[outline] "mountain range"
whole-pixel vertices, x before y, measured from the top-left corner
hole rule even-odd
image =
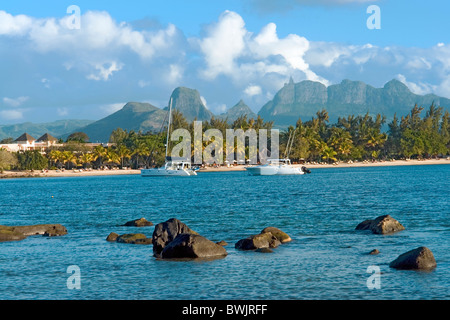
[[[433,94],[419,95],[412,93],[406,85],[396,79],[388,82],[381,88],[376,88],[359,81],[344,80],[339,84],[331,85],[327,87],[320,82],[306,81],[295,83],[291,80],[285,84],[276,94],[273,99],[265,104],[258,113],[263,119],[272,121],[279,126],[293,125],[301,117],[303,121],[310,120],[318,110],[326,109],[332,122],[343,116],[364,114],[368,113],[372,115],[380,113],[390,119],[396,114],[400,117],[408,114],[415,104],[427,108],[433,103],[446,109],[450,110],[450,100]]]
[[[321,83],[307,80],[296,83],[291,79],[275,95],[273,99],[265,104],[256,115],[242,100],[222,114],[215,115],[205,107],[200,94],[197,90],[184,87],[178,87],[171,93],[172,108],[181,112],[188,121],[198,120],[209,121],[212,117],[224,119],[231,123],[239,117],[245,115],[248,119],[260,116],[266,121],[273,121],[275,127],[282,129],[295,124],[300,117],[303,121],[310,120],[319,110],[326,109],[329,115],[330,122],[334,122],[340,117],[345,117],[349,115],[359,115],[368,113],[372,115],[379,113],[391,120],[395,113],[399,116],[407,115],[415,104],[428,108],[432,103],[450,111],[450,99],[431,94],[423,95],[413,94],[406,85],[396,79],[388,82],[381,88],[377,88],[360,81],[343,80],[340,84],[326,86]],[[57,137],[66,137],[71,133],[77,131],[85,132],[90,138],[90,142],[107,142],[112,131],[119,127],[123,129],[145,132],[159,132],[162,124],[167,115],[167,106],[159,108],[148,103],[134,102],[128,102],[118,111],[98,121],[78,120],[59,121],[46,124],[33,124],[29,123],[17,125],[0,126],[0,140],[6,137],[17,137],[25,132],[39,136],[47,132]]]

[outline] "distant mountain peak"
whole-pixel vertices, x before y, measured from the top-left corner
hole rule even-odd
[[[243,99],[239,99],[241,100],[235,105],[229,109],[224,113],[218,116],[218,118],[223,119],[227,119],[229,123],[234,121],[238,118],[242,116],[246,115],[248,120],[252,118],[256,119],[257,118],[257,114],[253,112],[249,106],[245,103]]]
[[[192,121],[195,119],[202,121],[205,120],[210,120],[213,115],[206,107],[203,102],[201,98],[200,94],[196,89],[192,89],[185,87],[178,87],[171,93],[172,103],[172,108],[180,111],[183,115],[188,121]]]
[[[407,92],[411,92],[407,85],[406,85],[402,82],[396,79],[393,79],[391,80],[385,84],[383,88],[387,90],[393,90]]]

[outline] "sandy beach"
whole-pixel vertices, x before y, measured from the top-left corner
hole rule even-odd
[[[132,169],[118,169],[114,170],[55,170],[37,171],[5,171],[0,174],[0,179],[5,178],[22,178],[45,177],[70,177],[93,176],[118,175],[131,175],[140,174],[140,170]],[[294,164],[294,166],[304,166],[311,170],[323,168],[339,168],[362,167],[387,166],[423,165],[429,165],[450,164],[450,159],[432,159],[430,160],[401,160],[391,161],[363,162],[328,164]],[[243,165],[233,166],[207,167],[199,170],[198,173],[217,172],[244,171],[246,167]]]
[[[348,163],[343,162],[335,164],[313,164],[309,163],[305,164],[292,164],[295,166],[304,166],[309,169],[332,168],[364,167],[387,166],[394,166],[417,165],[429,165],[450,164],[450,159],[429,159],[425,160],[405,160],[385,161],[367,162],[369,161]],[[245,170],[245,166],[241,165],[228,167],[224,166],[216,168],[212,167],[208,167],[203,170],[198,171],[200,172],[214,172],[237,171],[241,171]]]

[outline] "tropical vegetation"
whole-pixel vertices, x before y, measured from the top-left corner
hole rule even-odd
[[[411,109],[410,113],[399,118],[395,115],[391,122],[386,123],[386,117],[380,114],[351,115],[339,118],[336,123],[330,123],[328,112],[324,110],[318,111],[312,119],[305,121],[298,119],[295,126],[291,126],[280,132],[280,156],[287,156],[294,162],[302,161],[309,162],[368,161],[415,158],[420,159],[450,155],[450,113],[432,104],[423,114],[424,108],[416,105]],[[81,133],[74,134],[62,147],[51,147],[44,155],[37,151],[29,151],[12,154],[0,150],[0,169],[39,170],[46,168],[72,169],[77,168],[131,167],[158,166],[164,163],[165,155],[166,130],[162,127],[160,132],[149,132],[145,133],[125,130],[119,127],[111,133],[109,147],[99,144],[95,146],[85,143],[87,137]],[[209,129],[218,129],[224,137],[224,151],[225,149],[226,129],[253,129],[257,132],[261,129],[271,130],[274,122],[266,122],[260,117],[248,119],[245,115],[230,123],[225,119],[212,118],[211,120],[202,122],[203,133]],[[184,128],[194,135],[194,123],[189,123],[179,111],[175,110],[172,115],[172,128]],[[243,152],[249,157],[249,146],[240,147],[245,149],[239,151],[236,143],[233,152]],[[212,142],[203,140],[202,150]],[[194,146],[191,140],[191,158],[194,154]],[[178,142],[171,142],[169,149],[173,147]]]

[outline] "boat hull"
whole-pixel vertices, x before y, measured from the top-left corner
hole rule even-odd
[[[183,169],[176,170],[163,168],[157,168],[155,169],[142,169],[141,171],[141,175],[142,177],[163,176],[188,176],[197,175],[196,171],[191,170]]]
[[[249,175],[300,175],[305,173],[300,168],[288,166],[279,166],[264,165],[260,166],[246,167],[246,170]]]

